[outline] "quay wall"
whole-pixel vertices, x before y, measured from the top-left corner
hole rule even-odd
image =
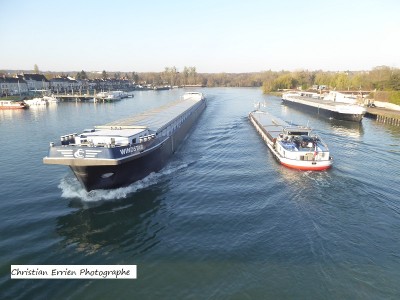
[[[374,118],[377,122],[395,126],[400,126],[400,109],[390,109],[377,106],[373,108],[368,106],[367,110],[366,117]]]
[[[381,115],[377,115],[376,118],[377,122],[383,123],[395,126],[400,126],[400,117],[393,117]]]

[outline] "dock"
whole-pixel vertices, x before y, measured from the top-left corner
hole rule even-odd
[[[83,94],[81,93],[61,94],[55,94],[53,95],[61,101],[82,101],[107,102],[111,102],[125,98],[134,97],[131,95],[114,99],[110,99],[104,96],[101,96],[94,91],[94,93],[87,93]]]
[[[94,93],[93,95],[89,94],[55,94],[56,98],[57,98],[61,100],[76,100],[80,101],[90,99],[97,99],[96,95]]]
[[[400,126],[400,110],[396,110],[377,107],[368,107],[367,110],[366,117],[368,117],[374,119],[378,122],[390,125],[396,126]]]

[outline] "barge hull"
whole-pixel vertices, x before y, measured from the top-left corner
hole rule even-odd
[[[140,156],[136,159],[128,161],[124,163],[116,165],[88,166],[77,166],[71,165],[70,167],[77,178],[87,191],[98,189],[111,189],[126,186],[147,176],[151,173],[160,171],[166,164],[169,158],[185,138],[195,122],[206,107],[204,100],[193,113],[169,137],[158,147],[146,155]]]
[[[274,156],[278,159],[282,165],[289,168],[304,171],[324,171],[330,168],[331,168],[331,163],[327,161],[321,161],[315,162],[315,165],[308,165],[304,166],[291,164],[290,161],[279,160],[280,159],[276,156]]]
[[[319,115],[338,120],[350,121],[355,122],[361,122],[363,115],[361,114],[351,114],[341,113],[322,108],[304,104],[300,102],[294,102],[289,100],[283,99],[282,100],[285,105],[297,108],[305,112]]]

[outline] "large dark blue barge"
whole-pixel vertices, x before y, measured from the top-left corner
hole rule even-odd
[[[202,93],[190,92],[184,94],[182,98],[165,106],[140,114],[136,116],[86,130],[79,134],[62,135],[60,143],[51,143],[48,156],[43,159],[44,164],[54,164],[69,165],[77,178],[87,191],[98,189],[111,189],[126,186],[145,177],[151,173],[161,170],[165,165],[168,159],[175,151],[178,146],[184,139],[192,126],[206,107],[206,101]]]

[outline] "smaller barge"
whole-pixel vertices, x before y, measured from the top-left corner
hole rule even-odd
[[[311,127],[291,125],[280,119],[275,117],[268,113],[260,110],[255,110],[249,114],[249,119],[254,126],[278,161],[283,165],[290,168],[301,170],[305,170],[320,171],[328,169],[332,166],[333,159],[330,155],[328,147],[317,135],[313,135]]]

